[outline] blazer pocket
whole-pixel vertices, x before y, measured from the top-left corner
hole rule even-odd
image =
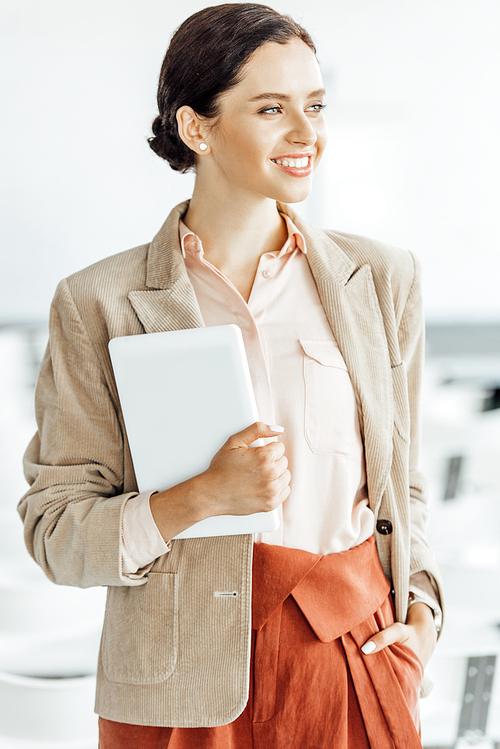
[[[111,681],[136,685],[157,684],[166,680],[172,673],[176,664],[178,647],[178,584],[177,573],[163,573],[149,572],[147,584],[135,587],[113,587],[109,588],[101,645],[103,668],[107,678]]]
[[[357,406],[349,373],[341,353],[334,341],[310,340],[299,339],[304,355],[303,367],[305,386],[305,438],[312,452],[322,454],[339,454],[359,460],[361,456],[361,442],[357,412]]]
[[[410,419],[407,375],[405,363],[403,362],[392,368],[393,393],[394,407],[394,421],[396,429],[403,440],[408,443],[410,442]]]

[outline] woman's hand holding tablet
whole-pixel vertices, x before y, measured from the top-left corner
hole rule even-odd
[[[276,509],[289,495],[291,477],[283,443],[274,440],[282,428],[273,428],[261,422],[256,422],[245,429],[231,436],[215,455],[206,471],[164,491],[152,495],[150,501],[151,511],[156,524],[164,539],[168,541],[192,525],[206,518],[219,515],[249,515]],[[274,441],[259,446],[256,442],[261,439]],[[250,451],[247,447],[256,447]]]

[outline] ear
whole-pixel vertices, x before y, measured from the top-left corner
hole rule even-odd
[[[204,122],[191,107],[186,105],[179,108],[176,113],[179,136],[186,145],[198,155],[202,154],[206,154],[210,152],[210,146],[205,139],[208,134],[208,128]]]

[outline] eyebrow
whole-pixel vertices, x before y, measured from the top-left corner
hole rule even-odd
[[[290,101],[291,97],[287,94],[272,92],[266,92],[253,97],[250,100],[251,102],[272,99],[280,99],[286,101]],[[308,98],[313,98],[323,96],[327,93],[324,88],[313,91],[309,94]]]

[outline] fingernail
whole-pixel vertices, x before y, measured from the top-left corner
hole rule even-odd
[[[372,653],[376,648],[376,644],[373,641],[369,641],[362,646],[361,649],[364,654],[368,654]]]
[[[276,432],[281,433],[284,431],[284,427],[277,425],[269,425],[269,429],[272,431]]]

